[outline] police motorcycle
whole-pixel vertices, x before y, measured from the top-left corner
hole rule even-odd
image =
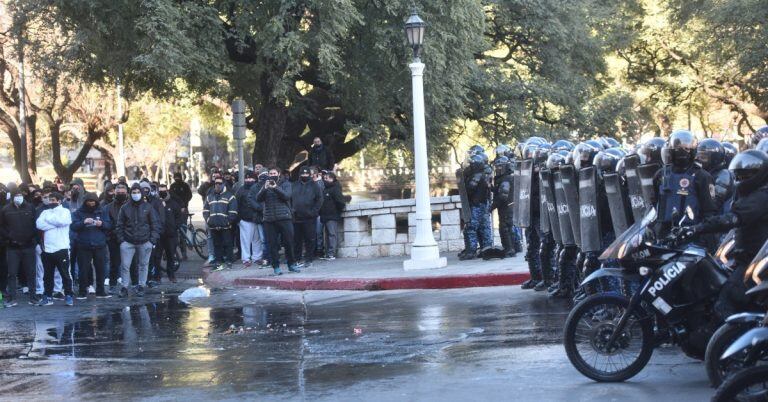
[[[567,318],[564,333],[564,344],[569,360],[577,370],[587,377],[600,382],[617,382],[627,380],[641,371],[649,361],[655,347],[669,342],[679,345],[687,355],[700,359],[704,357],[705,344],[720,321],[712,311],[720,290],[728,277],[728,270],[722,266],[701,247],[692,243],[678,245],[675,235],[657,240],[651,226],[657,219],[656,208],[650,208],[644,216],[618,237],[599,257],[604,266],[591,274],[582,282],[582,286],[604,277],[616,277],[638,285],[631,294],[601,293],[589,296],[574,307]],[[689,219],[693,220],[693,212],[689,207],[677,226]],[[680,214],[675,210],[675,223]]]
[[[714,386],[720,385],[716,395],[724,400],[768,400],[768,315],[764,312],[748,312],[731,315],[717,332],[727,328],[730,336],[721,336],[720,342],[713,337],[710,346],[714,343],[725,346],[707,355],[717,362],[714,373],[710,373],[710,363],[707,359],[707,372]],[[755,303],[764,308],[768,307],[768,241],[750,263],[745,273],[744,282],[756,285],[745,293]],[[712,378],[713,374],[718,377]]]

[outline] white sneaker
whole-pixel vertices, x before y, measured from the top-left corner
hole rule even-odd
[[[89,286],[87,289],[88,294],[95,294],[95,290],[93,286]]]

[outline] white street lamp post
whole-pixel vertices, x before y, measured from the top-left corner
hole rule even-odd
[[[404,262],[404,270],[428,269],[445,267],[447,262],[445,257],[440,257],[439,250],[432,231],[429,181],[423,87],[423,74],[425,66],[420,59],[420,52],[423,41],[426,24],[414,11],[406,23],[406,34],[409,45],[414,49],[414,61],[409,65],[412,75],[413,108],[414,142],[414,158],[415,162],[416,232],[415,239],[411,246],[411,258]]]

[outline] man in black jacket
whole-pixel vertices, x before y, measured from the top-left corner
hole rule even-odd
[[[33,287],[36,282],[35,249],[36,240],[35,209],[29,202],[25,201],[22,193],[19,189],[12,191],[11,202],[0,210],[0,237],[7,246],[6,250],[7,276],[7,289],[5,307],[17,306],[16,296],[18,284],[17,275],[22,272],[26,275],[30,290],[30,304],[36,304]]]
[[[331,151],[324,145],[319,137],[315,137],[313,140],[313,144],[309,154],[309,166],[313,166],[317,167],[321,170],[335,170],[335,160]]]
[[[281,177],[278,169],[271,168],[266,183],[257,196],[256,201],[263,204],[263,222],[265,233],[269,247],[270,259],[275,274],[281,275],[279,255],[281,244],[284,248],[289,271],[294,272],[300,272],[296,264],[292,242],[294,237],[292,221],[292,213],[290,204],[292,191],[290,183]]]
[[[117,293],[117,280],[120,276],[121,258],[120,243],[116,235],[115,227],[121,207],[128,202],[129,197],[127,184],[119,183],[115,187],[115,193],[114,200],[105,207],[113,226],[112,230],[110,230],[107,236],[107,244],[109,255],[109,292],[113,294]]]
[[[302,167],[300,171],[299,181],[293,183],[292,187],[291,200],[294,223],[294,253],[297,260],[301,260],[302,256],[302,250],[304,247],[304,260],[306,265],[310,265],[313,261],[316,242],[316,223],[323,200],[323,196],[321,188],[316,183],[311,180],[311,169],[308,167]]]
[[[134,184],[131,188],[131,200],[121,207],[116,223],[115,234],[120,244],[121,256],[121,270],[122,288],[119,293],[122,298],[128,296],[128,289],[131,285],[130,267],[134,254],[138,254],[138,281],[136,291],[137,296],[143,297],[148,274],[148,265],[152,249],[158,242],[162,228],[160,221],[154,208],[145,201],[139,184]]]
[[[161,267],[162,257],[165,254],[166,264],[166,272],[170,281],[176,284],[175,271],[175,249],[179,243],[178,234],[178,228],[184,218],[182,214],[182,208],[179,202],[169,193],[168,188],[165,184],[158,185],[158,198],[163,206],[164,223],[161,234],[158,246],[156,248],[157,252],[152,256],[155,258],[153,265],[155,269],[153,273],[153,282],[160,284],[162,275]]]
[[[171,195],[180,205],[182,209],[182,213],[186,214],[190,200],[192,199],[192,194],[190,186],[184,181],[181,172],[175,172],[174,175],[174,182],[170,186],[169,191]]]
[[[324,177],[323,201],[320,211],[320,217],[327,240],[325,243],[325,259],[334,260],[336,255],[338,241],[337,240],[338,227],[342,220],[341,214],[344,209],[346,204],[342,192],[340,183],[338,183],[336,176],[333,172],[327,172]]]
[[[217,178],[214,183],[213,191],[206,195],[203,212],[203,216],[211,236],[213,242],[215,263],[218,263],[212,271],[218,271],[227,268],[231,268],[233,260],[232,228],[238,221],[237,201],[230,191],[226,188],[225,181],[221,178]]]
[[[249,267],[254,261],[260,261],[263,257],[263,253],[262,240],[256,223],[257,213],[255,206],[250,203],[248,198],[252,188],[256,185],[256,178],[257,173],[249,171],[246,175],[244,184],[237,191],[236,196],[238,209],[239,223],[239,230],[241,257],[244,266]]]

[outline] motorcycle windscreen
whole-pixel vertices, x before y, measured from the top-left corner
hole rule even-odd
[[[632,217],[627,208],[626,196],[620,180],[620,176],[616,173],[612,173],[603,175],[605,185],[605,189],[610,211],[614,233],[618,235],[626,231],[632,221]]]
[[[556,243],[562,244],[562,237],[560,232],[559,221],[555,200],[553,184],[554,180],[553,176],[549,170],[542,170],[540,174],[541,181],[544,192],[542,194],[542,198],[546,198],[546,209],[548,216],[548,220],[553,238]]]
[[[632,251],[630,249],[637,247],[642,240],[646,229],[650,224],[656,220],[657,214],[655,208],[651,208],[641,220],[637,221],[613,241],[603,252],[599,257],[600,260],[615,259],[620,259]]]
[[[546,192],[545,185],[545,180],[540,171],[539,174],[539,182],[540,206],[539,210],[540,212],[539,221],[540,225],[540,229],[542,233],[550,233],[549,213],[548,209]]]
[[[579,208],[579,191],[578,174],[572,165],[565,165],[560,168],[561,179],[568,209],[575,242],[579,248],[582,244],[580,227]]]
[[[565,192],[562,185],[562,179],[559,171],[554,173],[554,181],[556,206],[562,241],[562,245],[570,246],[575,245],[575,240],[573,230],[571,226],[571,221],[569,215],[569,210],[565,196]]]
[[[459,193],[461,204],[461,218],[465,223],[469,223],[471,219],[471,213],[469,200],[468,195],[466,188],[466,183],[464,175],[464,168],[456,169],[456,177]]]
[[[518,210],[520,205],[519,201],[520,195],[520,173],[521,161],[515,161],[513,168],[513,195],[512,199],[513,201],[513,205],[511,209],[513,216],[513,225],[519,227],[519,220],[520,214]]]
[[[638,167],[637,170],[641,185],[641,192],[643,196],[643,201],[647,206],[651,206],[651,201],[654,197],[656,190],[654,187],[654,177],[660,168],[659,164],[645,164]]]
[[[519,197],[517,201],[519,205],[517,208],[519,215],[518,226],[524,228],[530,227],[531,223],[531,204],[532,200],[531,193],[532,188],[533,160],[529,159],[521,162],[519,187],[520,187]]]
[[[596,170],[593,166],[579,170],[579,218],[581,241],[581,250],[585,252],[594,252],[601,251],[602,247],[602,236],[600,222],[600,214],[598,210],[596,176]]]
[[[635,222],[642,220],[647,207],[643,194],[641,181],[637,170],[640,160],[638,155],[632,155],[625,157],[625,171],[627,183],[628,197],[631,210]]]

